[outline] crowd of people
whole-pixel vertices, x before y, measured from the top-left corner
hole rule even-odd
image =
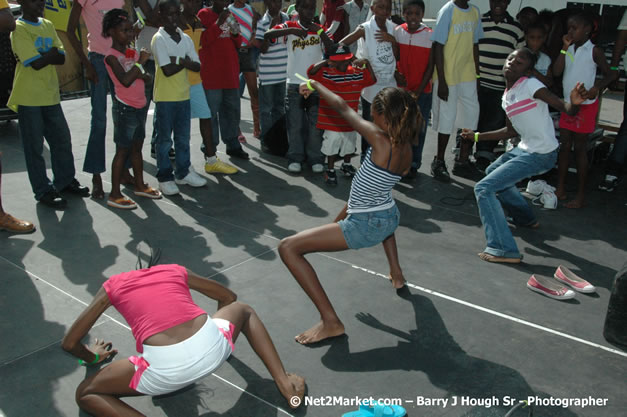
[[[279,246],[280,257],[320,312],[321,322],[296,337],[297,342],[309,345],[344,333],[344,328],[305,254],[368,247],[382,243],[390,268],[390,279],[395,289],[405,286],[394,234],[400,215],[390,191],[399,180],[416,176],[421,164],[428,120],[437,134],[437,151],[430,170],[436,180],[450,181],[445,156],[451,134],[459,137],[453,175],[482,177],[474,187],[487,243],[479,257],[487,262],[520,263],[522,258],[507,223],[536,228],[539,223],[516,184],[558,166],[557,198],[567,199],[565,183],[571,149],[575,150],[578,186],[576,197],[565,206],[577,209],[585,204],[588,135],[595,130],[600,94],[616,77],[627,38],[627,20],[623,18],[611,63],[592,41],[599,28],[592,15],[578,11],[568,15],[557,54],[546,42],[555,29],[547,13],[524,7],[514,19],[507,11],[509,0],[490,0],[490,10],[484,14],[466,0],[453,0],[441,7],[433,31],[422,22],[426,8],[423,0],[390,1],[324,0],[321,17],[316,16],[316,0],[298,0],[284,13],[280,0],[266,0],[264,16],[243,1],[214,0],[206,8],[197,0],[139,0],[135,18],[125,11],[123,0],[74,1],[68,25],[68,40],[82,63],[90,83],[91,124],[83,171],[92,174],[92,192],[76,180],[70,132],[60,104],[58,77],[54,67],[65,62],[65,50],[52,23],[43,18],[45,0],[20,0],[23,15],[15,23],[4,0],[0,0],[0,25],[11,32],[11,43],[18,62],[8,107],[17,112],[28,175],[36,201],[55,208],[66,207],[65,192],[104,200],[105,147],[107,103],[111,94],[115,155],[111,163],[112,186],[106,204],[115,209],[135,209],[138,203],[120,193],[122,183],[134,188],[134,196],[152,199],[180,193],[179,186],[203,187],[207,182],[190,164],[191,119],[198,118],[207,173],[235,174],[238,169],[219,160],[215,152],[222,137],[228,156],[248,160],[240,125],[240,87],[248,87],[253,115],[253,132],[267,148],[272,126],[285,116],[287,129],[287,171],[297,175],[306,163],[331,186],[338,184],[336,165],[341,158],[340,172],[352,179],[349,201],[333,223],[286,237]],[[136,414],[120,397],[140,394],[155,395],[173,392],[219,367],[233,351],[233,342],[242,331],[273,376],[284,398],[304,397],[304,378],[286,373],[267,331],[251,307],[236,302],[233,292],[174,264],[112,276],[65,336],[63,347],[87,364],[98,364],[116,352],[102,340],[87,348],[78,342],[108,307],[114,305],[130,323],[141,355],[117,361],[86,379],[77,389],[77,403],[92,415]],[[627,129],[623,120],[601,189],[612,192],[623,172]],[[157,164],[157,188],[144,183],[142,151],[150,102],[156,103],[150,148]],[[217,300],[219,309],[211,319],[191,301],[190,288]],[[0,202],[0,229],[25,233],[36,227],[4,212]],[[87,55],[75,34],[81,16],[89,32]],[[497,158],[494,144],[517,136],[512,150]],[[48,179],[43,152],[44,138],[50,147],[53,180]],[[358,171],[350,160],[358,153],[357,134],[361,135],[361,161]],[[560,111],[558,141],[549,108]]]

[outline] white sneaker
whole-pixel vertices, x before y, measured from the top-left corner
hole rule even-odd
[[[206,179],[197,174],[191,166],[190,166],[188,174],[184,178],[175,180],[176,184],[185,184],[189,185],[193,187],[201,187],[206,185]]]
[[[300,173],[302,169],[301,164],[297,162],[293,162],[288,165],[288,171],[292,173]],[[321,170],[320,172],[322,172]]]
[[[311,168],[313,173],[321,173],[324,171],[324,167],[323,164],[313,164]]]
[[[546,184],[547,183],[543,180],[536,180],[534,181],[530,180],[527,185],[526,190],[526,192],[532,195],[538,196],[538,195],[542,194],[543,191]]]
[[[160,182],[159,184],[159,188],[162,193],[162,194],[170,196],[171,195],[175,195],[180,193],[179,189],[174,181],[168,181],[164,182]]]

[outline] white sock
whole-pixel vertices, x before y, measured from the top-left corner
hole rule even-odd
[[[217,162],[217,158],[215,155],[211,157],[205,157],[206,163],[213,164]]]

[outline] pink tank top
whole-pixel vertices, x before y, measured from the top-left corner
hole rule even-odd
[[[157,266],[123,273],[110,277],[103,285],[111,303],[123,316],[129,325],[136,340],[136,350],[142,354],[144,340],[153,335],[207,313],[194,303],[187,283],[188,277],[186,269],[179,265],[171,264]]]
[[[119,101],[128,106],[138,109],[145,107],[146,103],[145,84],[143,79],[137,78],[129,87],[125,87],[117,78],[108,64],[105,58],[105,66],[110,77],[114,84],[115,92],[115,96]],[[110,48],[106,56],[111,55],[117,58],[123,69],[127,72],[135,65],[139,58],[139,54],[136,50],[128,48],[125,55],[113,48]]]

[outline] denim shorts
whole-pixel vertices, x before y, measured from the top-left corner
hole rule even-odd
[[[352,249],[357,249],[375,246],[394,233],[399,224],[400,217],[400,213],[396,205],[387,209],[369,212],[349,214],[346,218],[338,222],[342,231],[348,247]]]
[[[146,114],[145,108],[138,109],[127,105],[114,98],[112,106],[112,114],[114,125],[114,143],[118,146],[124,148],[131,148],[136,138],[135,134],[136,130],[144,127]]]

